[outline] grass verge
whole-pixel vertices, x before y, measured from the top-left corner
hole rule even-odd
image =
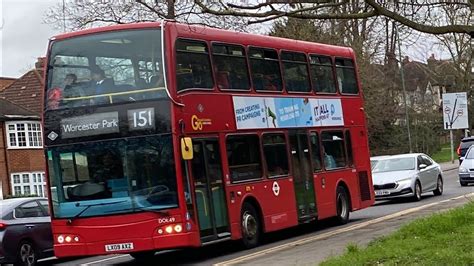
[[[450,162],[451,160],[451,156],[450,145],[449,143],[447,144],[442,145],[440,150],[432,154],[431,157],[434,160],[438,163],[446,162]],[[454,150],[454,154],[455,162],[457,159],[457,155],[455,151]]]
[[[360,248],[356,245],[352,243],[347,246],[347,250],[345,254],[339,257],[332,258],[320,264],[325,266],[332,265],[474,265],[474,201],[462,207],[450,211],[414,221],[403,227],[395,233],[389,236],[381,238],[372,242],[365,248]]]

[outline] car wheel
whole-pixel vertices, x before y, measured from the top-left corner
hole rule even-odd
[[[422,190],[421,185],[419,181],[416,181],[415,184],[413,199],[415,201],[419,201],[421,200],[421,196]]]
[[[259,218],[255,209],[253,205],[247,202],[246,201],[243,205],[241,213],[241,222],[242,242],[245,248],[252,248],[257,246],[259,242],[261,231]]]
[[[460,185],[462,186],[466,186],[469,184],[466,182],[460,181]]]
[[[140,252],[130,253],[129,255],[135,259],[136,260],[142,262],[148,261],[152,260],[156,252],[154,251],[144,251]]]
[[[349,196],[345,188],[339,185],[336,191],[336,203],[337,213],[335,219],[336,223],[342,225],[342,224],[346,224],[349,220],[350,207]]]
[[[34,246],[31,242],[27,241],[22,241],[19,246],[17,253],[17,259],[14,265],[17,266],[32,266],[36,265],[37,261],[37,253]]]
[[[443,181],[441,176],[438,176],[437,182],[437,186],[435,190],[434,189],[433,194],[437,196],[442,195],[443,191]]]

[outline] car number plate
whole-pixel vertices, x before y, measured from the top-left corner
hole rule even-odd
[[[120,251],[127,250],[133,250],[134,248],[133,243],[122,243],[118,244],[113,244],[105,245],[105,251],[108,252]]]
[[[375,193],[376,197],[377,196],[389,195],[390,193],[390,191],[384,190],[376,190]]]

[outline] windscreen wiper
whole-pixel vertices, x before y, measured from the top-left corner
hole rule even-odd
[[[160,214],[163,216],[169,216],[169,212],[166,210],[153,209],[144,207],[134,207],[136,208],[131,208],[119,210],[122,211],[126,211],[133,210],[131,211],[138,209],[138,210],[147,211],[155,213]],[[112,212],[116,212],[114,211],[109,211],[108,213]]]
[[[123,201],[108,202],[98,203],[94,204],[82,205],[78,202],[74,205],[77,207],[85,207],[85,208],[74,216],[68,219],[68,224],[71,224],[73,220],[74,220],[79,217],[86,211],[91,207],[108,205],[112,205],[114,204],[127,202],[127,200],[121,200]]]

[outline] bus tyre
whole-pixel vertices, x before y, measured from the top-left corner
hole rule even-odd
[[[241,213],[241,222],[242,242],[245,248],[249,248],[248,249],[256,247],[258,245],[261,232],[260,223],[259,218],[254,206],[248,202],[244,202]]]
[[[345,188],[339,185],[336,191],[336,205],[337,211],[335,219],[335,222],[340,225],[346,224],[349,220],[350,207],[349,196]]]
[[[37,264],[37,258],[38,260],[37,252],[34,246],[31,242],[27,241],[22,241],[18,247],[16,263],[15,261],[14,265],[17,266],[33,266]]]
[[[437,196],[442,195],[443,191],[443,181],[441,176],[438,176],[437,182],[437,186],[435,190],[433,192],[434,195]]]
[[[136,260],[140,262],[144,262],[147,261],[152,260],[156,252],[154,251],[144,251],[140,252],[130,253],[130,257],[131,256]]]
[[[415,183],[413,199],[413,201],[420,201],[421,199],[422,190],[420,182],[417,180]]]
[[[469,184],[466,182],[460,181],[460,185],[462,186],[466,186]]]

